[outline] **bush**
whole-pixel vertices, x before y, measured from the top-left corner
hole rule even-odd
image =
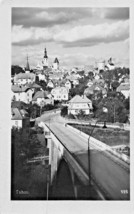
[[[62,107],[61,112],[61,116],[65,117],[68,113],[68,108],[69,107],[66,106]]]
[[[74,115],[70,113],[68,116],[69,119],[75,119],[75,116]]]
[[[49,104],[45,105],[42,109],[42,111],[47,111],[55,109],[55,105],[54,107],[52,104]]]

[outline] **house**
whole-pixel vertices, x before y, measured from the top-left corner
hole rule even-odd
[[[69,102],[68,107],[68,114],[72,114],[75,115],[79,114],[79,113],[81,110],[85,112],[86,115],[90,114],[92,111],[92,107],[93,109],[92,105],[92,101],[89,99],[84,95],[82,96],[76,95],[76,96],[72,98]]]
[[[12,113],[11,122],[11,128],[15,127],[16,128],[25,128],[29,126],[30,122],[30,120],[28,114],[24,109],[20,110],[17,108],[11,108],[11,115]]]
[[[110,70],[116,69],[115,68],[115,66],[112,60],[112,59],[111,57],[108,61],[107,65],[106,65],[109,71]]]
[[[126,97],[124,98],[128,98],[130,95],[130,83],[128,82],[124,82],[122,83],[118,86],[116,90],[118,92],[120,92]]]
[[[94,85],[101,85],[99,86],[104,87],[105,83],[105,80],[101,78],[97,79],[94,79],[93,82]]]
[[[27,104],[31,102],[32,100],[32,96],[34,92],[34,89],[27,86],[23,86],[19,85],[21,86],[16,85],[12,85],[11,90],[11,100],[14,101],[21,101]]]
[[[35,74],[33,73],[18,73],[20,74],[16,74],[14,77],[14,84],[17,85],[21,85],[19,86],[25,85],[29,83],[34,83],[35,81]]]
[[[48,85],[47,83],[47,87],[52,88],[54,88],[54,84],[52,80],[49,80]]]
[[[38,76],[39,80],[40,82],[41,80],[46,82],[46,78],[44,74],[40,73],[35,75]]]
[[[53,106],[54,102],[53,100],[52,97],[50,97],[52,98],[48,97],[48,92],[46,91],[37,91],[33,97],[32,102],[33,103],[35,103],[41,107],[45,106],[43,105],[52,104]]]
[[[57,71],[55,72],[54,72],[50,74],[49,75],[49,80],[58,80],[56,81],[61,80],[63,79],[63,74],[61,73],[63,72]]]
[[[88,87],[91,87],[93,85],[93,81],[89,79],[89,80],[87,84]]]
[[[93,84],[93,85],[85,89],[84,94],[85,95],[87,96],[92,95],[97,95],[99,92],[102,93],[102,94],[104,98],[107,94],[107,92],[106,88],[103,87],[98,84]]]
[[[39,85],[35,83],[30,84],[32,83],[30,83],[26,85],[28,86],[27,87],[35,90],[33,91],[35,92],[37,90],[41,90],[42,87]]]
[[[69,100],[68,99],[68,91],[66,87],[57,87],[53,89],[52,88],[51,95],[52,95],[54,100],[65,101]]]
[[[18,108],[19,110],[24,109],[26,109],[24,110],[28,109],[28,105],[25,103],[21,101],[12,101],[11,104],[11,108]]]

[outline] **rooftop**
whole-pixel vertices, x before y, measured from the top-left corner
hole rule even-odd
[[[38,97],[39,98],[43,98],[47,97],[48,93],[47,91],[37,91],[34,96],[32,100],[32,101],[36,101]]]
[[[20,73],[16,75],[15,78],[16,80],[23,79],[34,79],[35,78],[35,74],[31,73]]]
[[[27,111],[23,110],[25,109],[20,110],[17,108],[11,108],[12,118],[12,120],[21,120],[26,117],[27,113],[28,115]]]
[[[84,95],[81,96],[77,95],[76,96],[72,98],[69,102],[70,103],[91,103],[91,100],[89,99]]]
[[[127,82],[123,82],[125,83],[121,83],[117,89],[117,91],[128,90],[130,90],[130,84]]]

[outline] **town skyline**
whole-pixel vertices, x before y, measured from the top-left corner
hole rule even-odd
[[[129,8],[12,8],[12,64],[17,64],[24,67],[26,63],[26,57],[28,53],[30,66],[33,67],[42,62],[45,46],[47,49],[49,60],[49,64],[51,65],[56,57],[58,58],[61,66],[66,67],[81,66],[93,64],[97,61],[102,60],[108,60],[111,56],[116,66],[122,66],[129,67]]]

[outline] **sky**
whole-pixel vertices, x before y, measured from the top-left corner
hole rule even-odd
[[[129,8],[91,8],[90,7],[56,8],[20,8],[12,8],[12,65],[19,65],[23,67],[26,65],[26,58],[28,53],[31,68],[35,66],[39,63],[41,64],[44,54],[44,49],[46,46],[48,55],[49,64],[51,66],[56,56],[58,59],[61,67],[70,68],[76,66],[78,67],[88,65],[94,65],[98,61],[105,60],[107,61],[111,56],[116,66],[122,66],[129,67]]]

